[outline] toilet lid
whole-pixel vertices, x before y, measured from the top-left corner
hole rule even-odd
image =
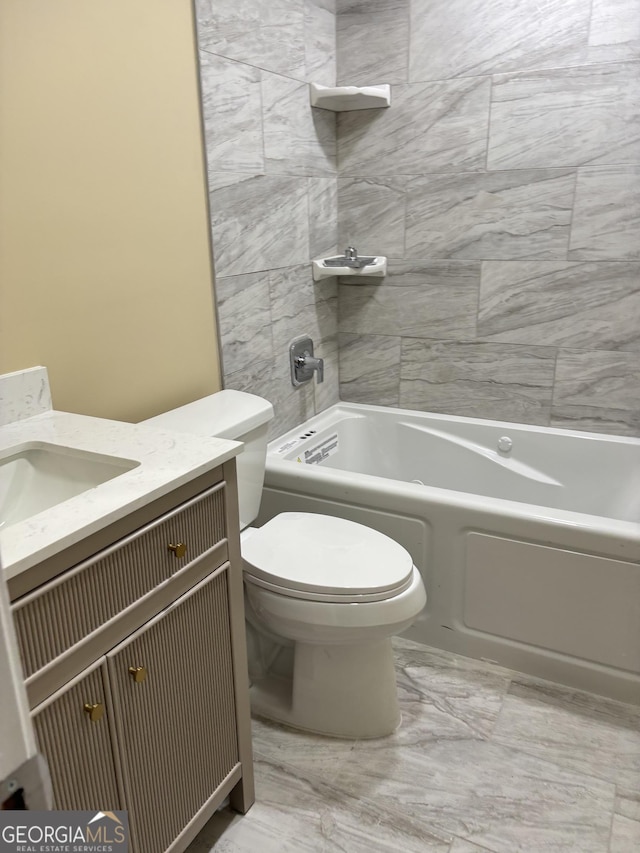
[[[411,556],[401,545],[385,535],[363,525],[343,519],[317,514],[292,512],[280,514],[255,531],[243,544],[242,553],[246,571],[259,583],[279,588],[298,597],[322,598],[385,597],[385,593],[406,588],[412,579],[413,562]]]

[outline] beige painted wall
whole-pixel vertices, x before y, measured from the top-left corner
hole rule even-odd
[[[55,409],[134,421],[219,389],[220,385],[196,64],[191,3],[183,0],[2,0],[0,7],[0,373],[41,364],[49,368]]]

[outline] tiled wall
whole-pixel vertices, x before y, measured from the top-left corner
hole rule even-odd
[[[337,285],[334,279],[314,286],[309,258],[336,252],[337,208],[336,115],[309,108],[308,81],[334,86],[336,71],[335,0],[196,0],[216,284],[225,387],[255,392],[271,400],[277,412],[271,435],[277,435],[338,400],[337,315]],[[316,354],[325,358],[325,382],[292,388],[287,347],[292,338],[305,332],[313,336]]]
[[[338,0],[338,83],[349,84],[392,83],[392,107],[388,110],[343,113],[338,118],[339,243],[390,257],[388,277],[380,283],[357,284],[345,278],[339,286],[340,392],[342,399],[457,414],[624,434],[640,434],[640,2],[634,0],[393,0]]]

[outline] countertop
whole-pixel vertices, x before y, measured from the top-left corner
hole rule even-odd
[[[29,518],[6,527],[0,526],[0,552],[5,579],[10,579],[40,562],[234,457],[242,450],[242,444],[234,441],[171,432],[142,424],[138,425],[51,410],[0,427],[0,453],[25,442],[45,442],[58,446],[129,459],[140,463],[137,467]]]

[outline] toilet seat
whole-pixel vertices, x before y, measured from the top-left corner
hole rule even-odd
[[[242,551],[246,581],[282,595],[316,601],[351,603],[384,600],[399,594],[411,585],[414,566],[411,556],[399,543],[368,527],[345,519],[318,514],[289,512],[280,514],[255,531],[243,542]]]

